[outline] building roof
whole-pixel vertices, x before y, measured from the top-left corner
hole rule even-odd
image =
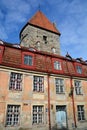
[[[58,55],[49,53],[42,52],[35,50],[31,49],[20,46],[9,44],[3,42],[3,45],[1,42],[0,47],[0,65],[3,66],[16,68],[26,70],[39,72],[43,72],[51,74],[63,75],[65,76],[82,77],[86,77],[87,79],[87,64],[86,62],[78,61],[72,58],[68,57],[69,58]],[[33,65],[31,66],[24,64],[24,55],[31,55],[33,60]],[[61,70],[56,70],[54,67],[54,63],[57,61],[61,63]],[[82,72],[81,74],[77,72],[77,66],[80,66],[82,68]]]
[[[60,33],[53,22],[52,24],[47,17],[40,11],[37,11],[35,15],[28,21],[28,23],[42,28],[53,32],[58,34],[59,36],[60,34]]]

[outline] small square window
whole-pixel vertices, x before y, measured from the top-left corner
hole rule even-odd
[[[33,64],[33,60],[31,55],[24,55],[24,64],[27,65],[32,66]]]
[[[82,74],[82,67],[80,66],[76,66],[77,73]]]

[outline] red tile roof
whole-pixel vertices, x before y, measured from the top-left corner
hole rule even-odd
[[[27,70],[27,69],[32,71],[45,72],[53,74],[57,74],[73,76],[82,77],[86,77],[87,79],[87,65],[86,63],[78,62],[74,59],[70,60],[65,57],[59,56],[60,55],[47,54],[45,52],[35,51],[30,51],[28,47],[28,49],[26,48],[14,46],[13,45],[4,43],[3,46],[1,43],[0,48],[0,65],[4,66],[11,67],[19,68]],[[31,66],[25,65],[24,64],[24,55],[25,53],[29,55],[32,55],[34,60],[33,61],[32,69]],[[54,63],[55,59],[56,61],[60,61],[62,66],[62,70],[55,70],[54,67]],[[80,65],[82,68],[82,74],[78,74],[76,70],[76,65]]]
[[[42,28],[53,32],[58,34],[59,36],[60,34],[60,33],[56,28],[54,24],[50,22],[46,16],[40,11],[36,12],[36,13],[28,22],[28,23]]]

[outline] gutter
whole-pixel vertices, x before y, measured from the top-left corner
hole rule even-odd
[[[48,118],[49,126],[49,130],[51,130],[51,122],[50,109],[50,87],[49,83],[50,79],[49,81],[50,75],[50,74],[47,75],[48,87]]]
[[[74,95],[73,90],[74,90],[72,82],[72,75],[70,78],[71,90],[70,97],[71,95],[72,100],[73,112],[73,117],[75,129],[77,126],[76,120],[75,107]]]

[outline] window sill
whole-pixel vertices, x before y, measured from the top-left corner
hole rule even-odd
[[[9,89],[9,91],[14,92],[22,92],[22,89],[19,90],[15,89]]]
[[[43,123],[40,123],[36,124],[32,124],[33,127],[44,127],[46,125]]]
[[[83,94],[75,94],[78,96],[83,96]]]
[[[56,93],[57,96],[57,94],[61,94],[65,95],[65,92],[59,92],[61,93]]]
[[[77,122],[83,123],[87,122],[87,120],[80,120]]]
[[[44,91],[34,91],[32,92],[37,94],[38,93],[44,94]]]

